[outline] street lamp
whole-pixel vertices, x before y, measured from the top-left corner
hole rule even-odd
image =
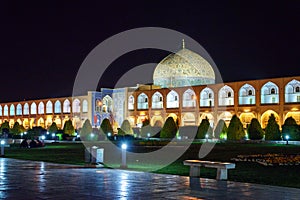
[[[208,142],[208,139],[209,135],[207,133],[206,136],[205,134],[206,142]]]
[[[285,137],[286,141],[286,145],[288,145],[289,135],[286,135]]]
[[[124,169],[128,168],[127,167],[126,160],[126,152],[127,146],[124,142],[121,147],[122,151],[122,162],[120,167]]]
[[[1,143],[1,157],[4,157],[4,150],[5,144],[5,140],[1,140],[0,145]]]

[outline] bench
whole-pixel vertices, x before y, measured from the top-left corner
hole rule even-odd
[[[207,161],[195,160],[186,160],[182,163],[185,165],[190,166],[190,170],[189,175],[191,177],[200,177],[200,167],[215,168],[217,168],[217,174],[216,179],[219,180],[227,180],[227,170],[229,169],[233,169],[235,168],[235,164],[234,163],[220,162]]]

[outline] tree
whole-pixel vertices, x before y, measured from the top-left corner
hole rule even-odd
[[[128,120],[124,120],[121,126],[118,130],[118,135],[133,135],[133,131],[131,126]]]
[[[151,127],[149,119],[146,118],[146,119],[142,121],[141,133],[141,137],[146,138],[148,137],[148,133],[149,133],[151,137],[152,135],[152,127]]]
[[[235,115],[233,115],[232,120],[231,118],[230,123],[228,127],[227,134],[227,139],[230,140],[240,140],[244,138],[245,138],[245,134],[243,126],[239,118]]]
[[[1,133],[1,134],[8,133],[9,133],[10,128],[9,123],[9,122],[5,120],[2,124],[0,129]]]
[[[208,121],[207,117],[204,119],[203,119],[198,127],[197,134],[196,138],[199,139],[205,139],[206,137],[207,134],[210,139],[212,136],[212,128],[210,126],[209,119]]]
[[[248,133],[249,139],[254,140],[259,140],[263,138],[264,132],[259,122],[256,118],[252,118],[252,119],[248,128]]]
[[[80,138],[83,140],[87,140],[89,139],[88,135],[89,137],[93,131],[92,125],[91,124],[88,118],[87,121],[86,119],[80,131]]]
[[[66,134],[70,135],[71,136],[75,134],[75,130],[71,120],[67,120],[64,125],[63,129],[63,133]]]
[[[292,140],[300,140],[300,128],[297,124],[294,118],[292,117],[288,117],[285,121],[282,127],[282,136],[285,140],[286,136],[289,136],[289,139]]]
[[[215,137],[220,139],[224,139],[227,138],[227,129],[228,129],[224,120],[222,119],[221,118],[218,122],[214,132],[215,133]]]
[[[269,118],[268,123],[265,130],[265,140],[279,140],[281,139],[281,135],[280,131],[279,126],[276,121],[274,114],[271,114]]]
[[[55,122],[54,121],[48,129],[48,131],[51,135],[53,133],[57,133],[58,129],[58,128]]]
[[[173,118],[172,117],[168,117],[163,127],[160,132],[160,137],[163,138],[174,138],[176,135],[178,128]]]
[[[100,126],[100,135],[101,133],[107,135],[109,133],[113,134],[113,129],[109,120],[110,119],[105,118],[102,122]]]
[[[10,132],[15,135],[20,135],[18,134],[22,133],[22,128],[18,122],[15,122],[13,126],[13,127]]]

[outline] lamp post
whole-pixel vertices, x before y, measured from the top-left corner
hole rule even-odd
[[[208,139],[209,135],[207,133],[206,136],[205,134],[206,142],[208,142]]]
[[[289,135],[286,135],[285,137],[286,141],[286,145],[288,145]]]
[[[128,168],[127,167],[126,160],[126,152],[127,146],[124,142],[124,145],[123,143],[121,147],[122,151],[122,162],[120,167],[124,169]]]
[[[1,140],[0,145],[1,143],[1,157],[4,157],[4,150],[5,144],[5,140]]]

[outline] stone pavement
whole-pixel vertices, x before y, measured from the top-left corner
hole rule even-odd
[[[0,198],[5,199],[108,199],[209,199],[296,199],[300,199],[300,189],[269,186],[254,184],[220,181],[209,179],[192,179],[195,185],[192,189],[189,185],[190,180],[189,177],[129,171],[125,170],[96,168],[90,169],[69,165],[52,164],[43,162],[25,161],[6,158],[0,158]]]

